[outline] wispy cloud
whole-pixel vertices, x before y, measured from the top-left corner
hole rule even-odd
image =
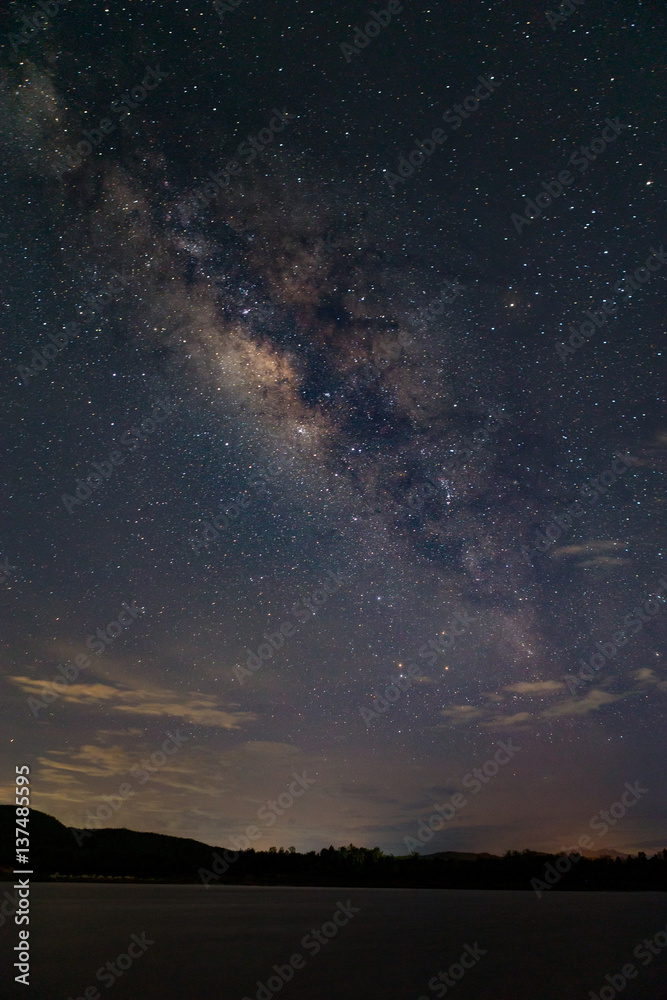
[[[562,682],[551,680],[542,680],[544,681],[524,682],[518,682],[514,684],[505,686],[503,690],[530,697],[532,696],[537,697],[556,693],[565,689],[566,685]]]
[[[541,716],[545,718],[554,718],[567,715],[584,715],[596,710],[603,706],[618,701],[626,696],[622,694],[614,695],[598,689],[593,689],[583,697],[567,699],[552,706],[542,712]]]
[[[575,559],[580,567],[611,566],[622,565],[632,561],[629,557],[621,555],[627,548],[626,543],[613,540],[588,540],[581,543],[555,548],[552,553],[553,559]]]
[[[453,705],[441,710],[440,714],[447,720],[450,726],[461,726],[473,723],[485,729],[505,729],[528,728],[531,722],[536,722],[541,718],[557,718],[567,716],[585,715],[606,705],[627,697],[627,693],[614,694],[598,689],[593,689],[581,697],[569,697],[558,700],[549,706],[538,711],[521,706],[521,700],[555,698],[567,689],[564,682],[555,680],[521,681],[503,687],[504,696],[491,691],[483,693],[488,702],[484,706],[466,705]],[[644,685],[655,685],[660,687],[660,682],[653,672],[645,668],[634,675]],[[517,705],[517,712],[507,712],[509,698]]]
[[[627,547],[625,543],[615,540],[609,540],[591,539],[579,543],[558,547],[553,550],[552,555],[554,558],[558,558],[599,555],[610,552],[622,551]]]
[[[487,710],[484,708],[468,705],[457,705],[441,710],[441,715],[448,719],[451,725],[457,725],[467,723],[484,716]]]
[[[169,717],[193,724],[233,730],[241,729],[243,725],[257,720],[255,714],[239,710],[235,704],[223,706],[215,696],[192,692],[181,693],[169,689],[152,687],[136,689],[100,683],[82,684],[63,685],[59,690],[59,698],[65,703],[87,707],[97,707],[101,704],[114,712],[147,717]],[[20,676],[12,676],[7,679],[17,685],[26,695],[38,698],[51,690],[51,682]]]
[[[653,669],[645,667],[637,669],[634,673],[634,677],[644,686],[653,686],[660,691],[667,691],[667,679],[661,679]]]
[[[506,729],[515,728],[518,726],[524,726],[532,717],[531,712],[519,712],[512,715],[504,715],[496,716],[490,720],[480,724],[486,728],[499,729]]]

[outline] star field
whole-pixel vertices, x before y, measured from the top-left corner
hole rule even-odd
[[[220,18],[213,5],[71,3],[27,40],[10,43],[25,10],[12,2],[1,16],[0,125],[6,139],[2,159],[4,527],[0,536],[3,676],[6,785],[16,763],[32,765],[34,805],[73,826],[177,726],[190,738],[112,824],[225,843],[298,766],[315,775],[317,783],[261,842],[304,849],[351,841],[398,852],[436,796],[511,738],[524,749],[468,810],[434,839],[432,850],[558,849],[631,779],[655,789],[614,833],[618,850],[663,848],[664,781],[659,766],[667,595],[660,590],[665,571],[665,274],[659,31],[665,12],[649,2],[611,11],[590,0],[554,26],[534,2],[432,8],[408,4],[348,60],[342,48],[371,14],[355,5],[240,3]],[[52,697],[54,675],[83,652],[91,662]],[[571,681],[602,644],[615,649],[585,684]],[[622,645],[612,638],[648,600],[655,603]],[[483,100],[470,99],[480,78],[497,84]],[[111,636],[124,603],[140,610]],[[99,655],[88,641],[100,629],[109,640]],[[393,701],[383,694],[398,678],[405,687]]]

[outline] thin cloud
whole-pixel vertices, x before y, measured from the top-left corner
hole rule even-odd
[[[552,557],[557,558],[584,556],[588,556],[596,554],[602,555],[610,550],[623,550],[627,548],[626,544],[622,542],[614,540],[588,540],[580,543],[557,547],[553,550]]]
[[[625,697],[624,695],[613,695],[598,689],[593,689],[583,697],[569,699],[552,706],[541,713],[543,718],[554,718],[569,715],[585,715],[603,706],[617,701]]]
[[[501,729],[510,728],[514,728],[518,726],[522,726],[533,718],[530,712],[520,712],[512,715],[506,715],[498,716],[487,722],[480,724],[486,728]]]
[[[553,680],[543,680],[545,681],[525,682],[520,682],[504,687],[503,690],[529,696],[538,696],[554,694],[565,688],[565,683]]]
[[[653,685],[658,691],[667,691],[667,679],[662,680],[653,669],[645,667],[637,669],[634,673],[634,676],[638,681],[644,685]]]
[[[112,686],[107,684],[96,683],[92,684],[71,684],[59,688],[59,700],[69,704],[93,707],[103,703],[113,711],[126,714],[150,717],[171,717],[197,725],[233,730],[241,729],[243,725],[255,721],[258,717],[253,713],[238,710],[233,706],[222,707],[215,696],[193,692],[181,693],[166,689],[132,689]],[[14,676],[7,678],[26,694],[37,698],[52,690],[51,681],[37,680],[22,676]]]
[[[456,705],[441,710],[440,714],[449,720],[451,725],[458,725],[467,723],[484,716],[486,713],[486,709],[475,706],[467,705]]]

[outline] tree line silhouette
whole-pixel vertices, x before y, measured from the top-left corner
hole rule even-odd
[[[537,889],[539,884],[542,892],[568,890],[640,890],[667,891],[667,848],[650,857],[643,852],[625,857],[589,857],[573,854],[549,854],[526,850],[508,852],[502,856],[446,851],[431,855],[396,856],[384,853],[379,847],[367,848],[352,844],[299,854],[294,847],[236,851],[220,847],[215,848],[191,839],[120,829],[89,830],[85,838],[47,814],[30,810],[31,862],[34,870],[33,879],[69,878],[175,882],[209,885],[286,885],[444,888]],[[14,806],[0,806],[0,878],[13,880],[15,845]]]

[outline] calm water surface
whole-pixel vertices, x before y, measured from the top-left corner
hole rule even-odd
[[[625,1000],[665,1000],[667,996],[667,947],[646,966],[632,954],[637,944],[663,930],[667,923],[667,896],[657,893],[550,893],[540,900],[531,892],[451,891],[364,889],[35,884],[31,896],[32,975],[29,989],[14,983],[12,948],[17,942],[18,928],[9,919],[0,930],[0,981],[2,996],[64,1000],[96,996],[117,1000],[244,1000],[270,1000],[274,995],[289,1000],[414,1000],[444,996],[463,1000],[591,1000],[628,961],[635,965],[639,975],[617,994]],[[429,988],[429,980],[454,964],[454,976],[460,973],[459,959],[466,944],[484,954],[450,987]],[[294,954],[302,957],[289,983],[274,978],[274,964],[285,968]],[[126,958],[104,980],[96,978],[97,970],[129,951],[136,957]],[[337,930],[333,917],[344,923],[338,902],[359,909]],[[325,929],[318,954],[310,931]],[[610,986],[601,999],[612,1000]]]

